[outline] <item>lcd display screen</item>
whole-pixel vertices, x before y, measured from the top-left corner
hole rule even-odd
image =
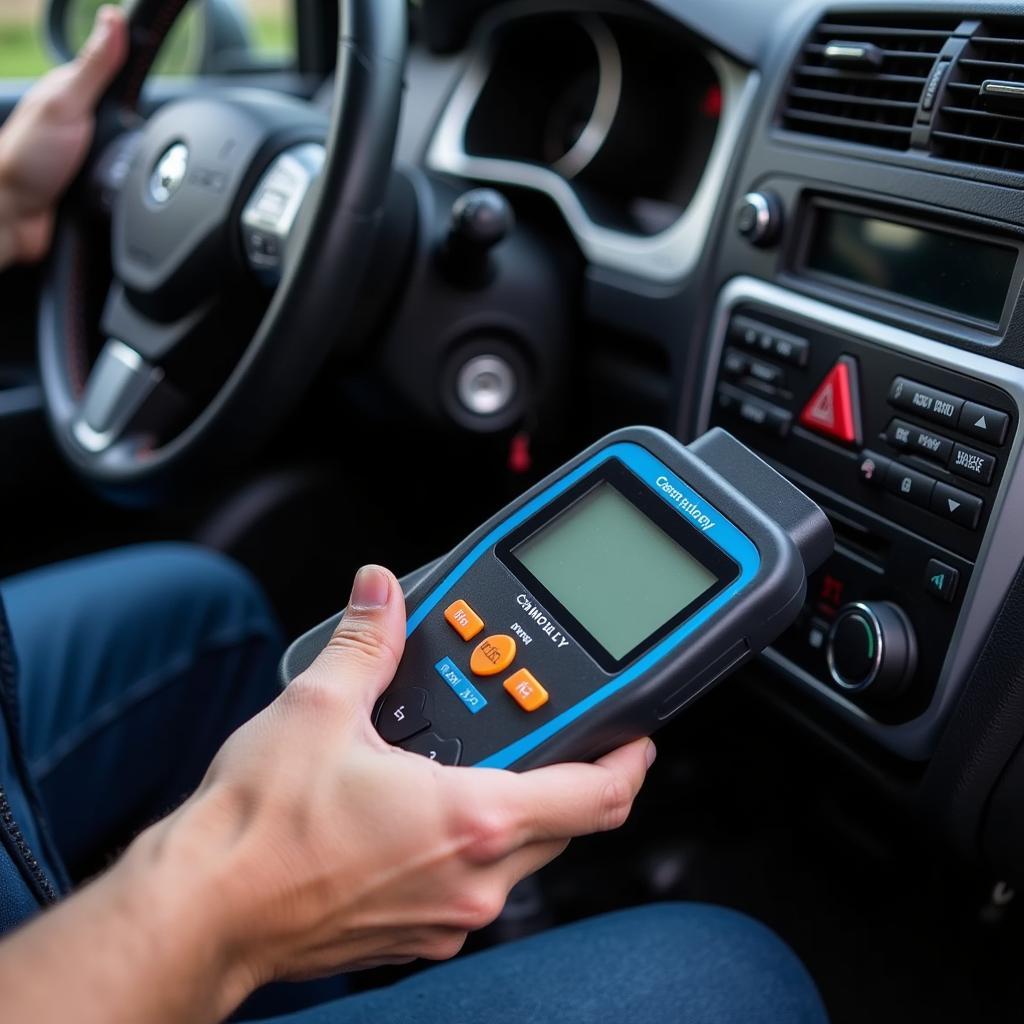
[[[512,549],[516,558],[541,583],[614,659],[621,660],[720,581],[718,577],[607,481],[603,481],[590,490],[544,526]]]
[[[962,235],[927,229],[822,206],[818,207],[806,259],[807,269],[991,323],[1000,321],[1017,260],[1017,250]]]

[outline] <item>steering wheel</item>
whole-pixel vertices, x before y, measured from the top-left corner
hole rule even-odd
[[[236,460],[266,440],[305,392],[329,352],[337,347],[357,309],[361,282],[387,191],[400,111],[407,29],[405,0],[339,0],[340,28],[332,118],[301,101],[259,90],[231,89],[168,103],[144,123],[137,110],[141,87],[185,0],[138,0],[131,9],[128,62],[100,105],[94,154],[58,214],[53,250],[44,277],[40,308],[39,360],[45,404],[60,450],[80,473],[105,491],[127,495],[164,490],[168,483]]]

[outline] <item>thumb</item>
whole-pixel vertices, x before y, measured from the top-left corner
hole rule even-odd
[[[362,567],[356,574],[350,598],[342,619],[327,645],[308,671],[320,685],[342,686],[370,711],[379,696],[393,679],[404,649],[406,620],[404,598],[400,584],[392,573],[378,566],[370,565]]]
[[[113,5],[104,5],[98,9],[91,33],[70,66],[70,74],[65,84],[74,104],[80,112],[85,113],[93,110],[125,61],[128,49],[128,34],[127,21],[123,10]]]

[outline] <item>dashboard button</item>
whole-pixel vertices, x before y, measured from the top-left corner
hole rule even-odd
[[[384,740],[392,744],[397,743],[429,728],[431,724],[426,715],[427,692],[419,688],[402,688],[386,694],[378,713],[376,725],[379,733]]]
[[[857,364],[851,356],[841,356],[818,386],[800,414],[799,420],[801,425],[821,435],[847,443],[857,444],[861,443],[861,424]]]
[[[457,739],[445,739],[432,732],[421,734],[401,744],[402,748],[411,752],[419,754],[444,765],[458,765],[461,759],[462,751],[462,742]]]
[[[903,377],[896,377],[893,382],[889,394],[889,403],[930,420],[956,427],[964,405],[964,400],[956,396],[927,386]]]
[[[959,430],[979,440],[998,446],[1004,444],[1010,419],[1006,413],[972,402],[966,402],[960,415]]]
[[[776,365],[756,360],[751,360],[747,368],[749,376],[765,384],[773,386],[781,386],[784,382],[785,375],[783,369]]]
[[[944,483],[938,482],[935,486],[931,502],[931,510],[951,522],[974,530],[977,526],[984,507],[983,501],[976,496]]]
[[[745,318],[737,317],[731,323],[729,332],[732,341],[747,348],[752,349],[757,347],[759,335],[763,329],[763,326]]]
[[[894,419],[889,425],[886,436],[889,443],[898,448],[926,457],[936,459],[944,463],[948,461],[953,450],[953,442],[929,430],[917,427],[904,420]]]
[[[951,603],[955,597],[959,579],[959,571],[938,559],[933,558],[927,563],[924,582],[926,590],[933,596],[945,603]]]
[[[953,473],[964,478],[986,485],[991,482],[996,466],[996,459],[992,456],[960,444],[956,444],[948,467]]]
[[[801,368],[806,366],[809,357],[810,345],[806,339],[786,334],[776,333],[773,339],[773,352],[776,357],[785,362]]]
[[[897,462],[892,462],[889,467],[886,479],[887,489],[913,504],[928,508],[936,481],[930,477],[907,467]]]
[[[723,371],[727,376],[734,377],[740,377],[746,374],[749,364],[748,358],[740,351],[733,349],[728,349],[723,358]]]
[[[868,485],[875,487],[881,487],[885,484],[888,471],[893,461],[885,456],[869,450],[864,450],[861,455],[858,466],[858,470],[861,480]]]

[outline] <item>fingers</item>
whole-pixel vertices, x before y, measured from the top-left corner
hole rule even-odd
[[[562,764],[504,777],[511,812],[518,824],[520,842],[527,843],[543,840],[559,840],[617,828],[624,824],[655,755],[654,743],[648,739],[639,739],[612,752],[593,764]]]
[[[103,5],[97,12],[92,31],[82,48],[70,66],[71,72],[64,84],[68,102],[79,113],[87,113],[92,111],[125,61],[128,50],[128,34],[126,16],[120,8],[110,5]]]
[[[509,891],[517,883],[535,873],[561,855],[569,845],[569,839],[558,839],[531,843],[514,852],[501,864],[505,875],[505,886]]]
[[[321,684],[342,687],[370,709],[394,676],[404,649],[406,624],[404,598],[399,582],[392,573],[378,566],[364,566],[356,575],[348,607],[327,646],[307,672]]]

